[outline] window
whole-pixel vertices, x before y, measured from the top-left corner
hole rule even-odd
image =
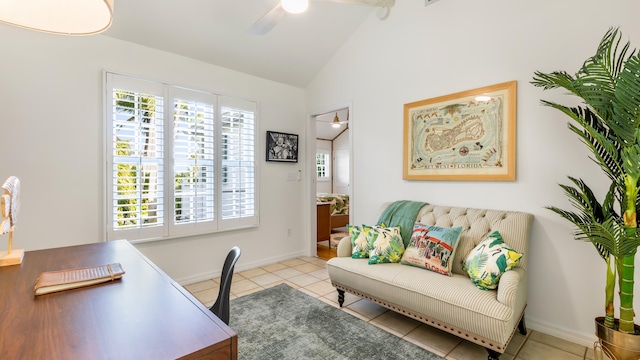
[[[317,181],[330,181],[330,156],[329,151],[319,150],[316,154],[316,163]]]
[[[256,209],[255,205],[256,201],[254,187],[255,177],[255,140],[254,111],[243,109],[239,106],[221,106],[222,147],[222,220],[228,220],[254,216]]]
[[[258,225],[257,202],[255,102],[187,89],[106,72],[106,127],[105,156],[107,165],[106,178],[106,231],[108,240],[119,239],[140,240],[159,239],[207,233]]]

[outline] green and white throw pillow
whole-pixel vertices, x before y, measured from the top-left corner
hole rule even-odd
[[[367,235],[371,228],[370,226],[365,225],[359,226],[355,226],[349,225],[348,227],[352,248],[352,258],[369,258],[371,248],[368,242]]]
[[[401,264],[410,265],[427,269],[442,274],[450,276],[455,251],[459,242],[459,237],[462,231],[462,227],[447,228],[443,227],[425,225],[416,221],[414,226],[411,238],[403,256],[401,260]]]
[[[371,249],[368,264],[393,263],[399,263],[404,252],[404,246],[399,227],[392,227],[388,228],[381,226],[373,226],[369,231],[367,235],[367,239]]]
[[[476,287],[485,290],[491,290],[497,288],[499,280],[503,273],[513,268],[520,260],[523,255],[509,247],[503,240],[498,231],[494,231],[479,243],[469,254],[463,263],[463,269],[469,276]]]

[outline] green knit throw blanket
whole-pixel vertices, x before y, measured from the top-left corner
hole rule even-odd
[[[405,200],[400,200],[392,203],[383,211],[376,225],[383,225],[387,227],[400,227],[400,230],[404,245],[407,246],[411,238],[414,224],[418,213],[422,207],[428,204],[428,203]]]

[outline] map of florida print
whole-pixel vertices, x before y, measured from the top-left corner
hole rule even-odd
[[[503,120],[503,96],[496,96],[487,101],[470,101],[438,106],[430,105],[412,109],[409,114],[411,130],[411,169],[417,170],[458,169],[478,169],[499,168],[503,166],[504,137]]]

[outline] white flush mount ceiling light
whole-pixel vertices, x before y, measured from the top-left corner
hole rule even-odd
[[[247,33],[251,35],[264,35],[268,33],[287,15],[291,13],[295,14],[307,11],[309,0],[281,0],[272,8],[268,11],[255,22],[248,31]],[[394,6],[396,0],[325,0],[333,3],[352,4],[357,5],[389,8]],[[387,17],[383,14],[378,16]]]
[[[0,0],[0,22],[32,30],[65,35],[91,35],[105,31],[112,23],[114,0],[59,0],[55,1],[49,0]]]
[[[284,10],[289,13],[296,14],[302,13],[308,9],[309,1],[307,0],[281,0],[281,5]]]

